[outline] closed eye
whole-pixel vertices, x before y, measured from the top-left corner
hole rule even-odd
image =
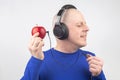
[[[82,27],[82,25],[77,25],[77,27]]]
[[[82,23],[84,22],[82,22],[78,24],[77,27],[81,27],[86,25],[86,22]]]

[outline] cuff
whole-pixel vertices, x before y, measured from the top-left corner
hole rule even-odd
[[[104,75],[103,71],[97,76],[93,76],[92,79],[93,80],[106,80]]]
[[[32,56],[29,61],[29,63],[28,61],[29,66],[40,66],[42,64],[43,60],[38,59]]]

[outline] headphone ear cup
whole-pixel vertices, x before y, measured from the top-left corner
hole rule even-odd
[[[68,38],[69,32],[67,26],[63,23],[58,23],[60,24],[55,24],[55,26],[53,30],[54,35],[58,38],[58,39],[63,40],[67,38]]]

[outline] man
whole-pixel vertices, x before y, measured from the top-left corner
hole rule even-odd
[[[89,30],[89,29],[83,16],[81,12],[77,10],[75,6],[71,5],[64,5],[60,10],[56,16],[54,20],[55,20],[53,31],[54,35],[55,35],[57,44],[56,45],[55,47],[43,52],[42,49],[42,48],[44,44],[42,39],[38,37],[39,33],[34,34],[31,39],[29,45],[29,51],[31,52],[32,56],[27,65],[24,75],[21,80],[106,80],[104,74],[102,70],[103,65],[103,61],[99,58],[94,55],[93,53],[79,49],[87,45],[86,41],[87,33]]]

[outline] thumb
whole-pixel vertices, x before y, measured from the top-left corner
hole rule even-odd
[[[88,58],[92,56],[93,55],[87,54],[86,55],[87,59]]]

